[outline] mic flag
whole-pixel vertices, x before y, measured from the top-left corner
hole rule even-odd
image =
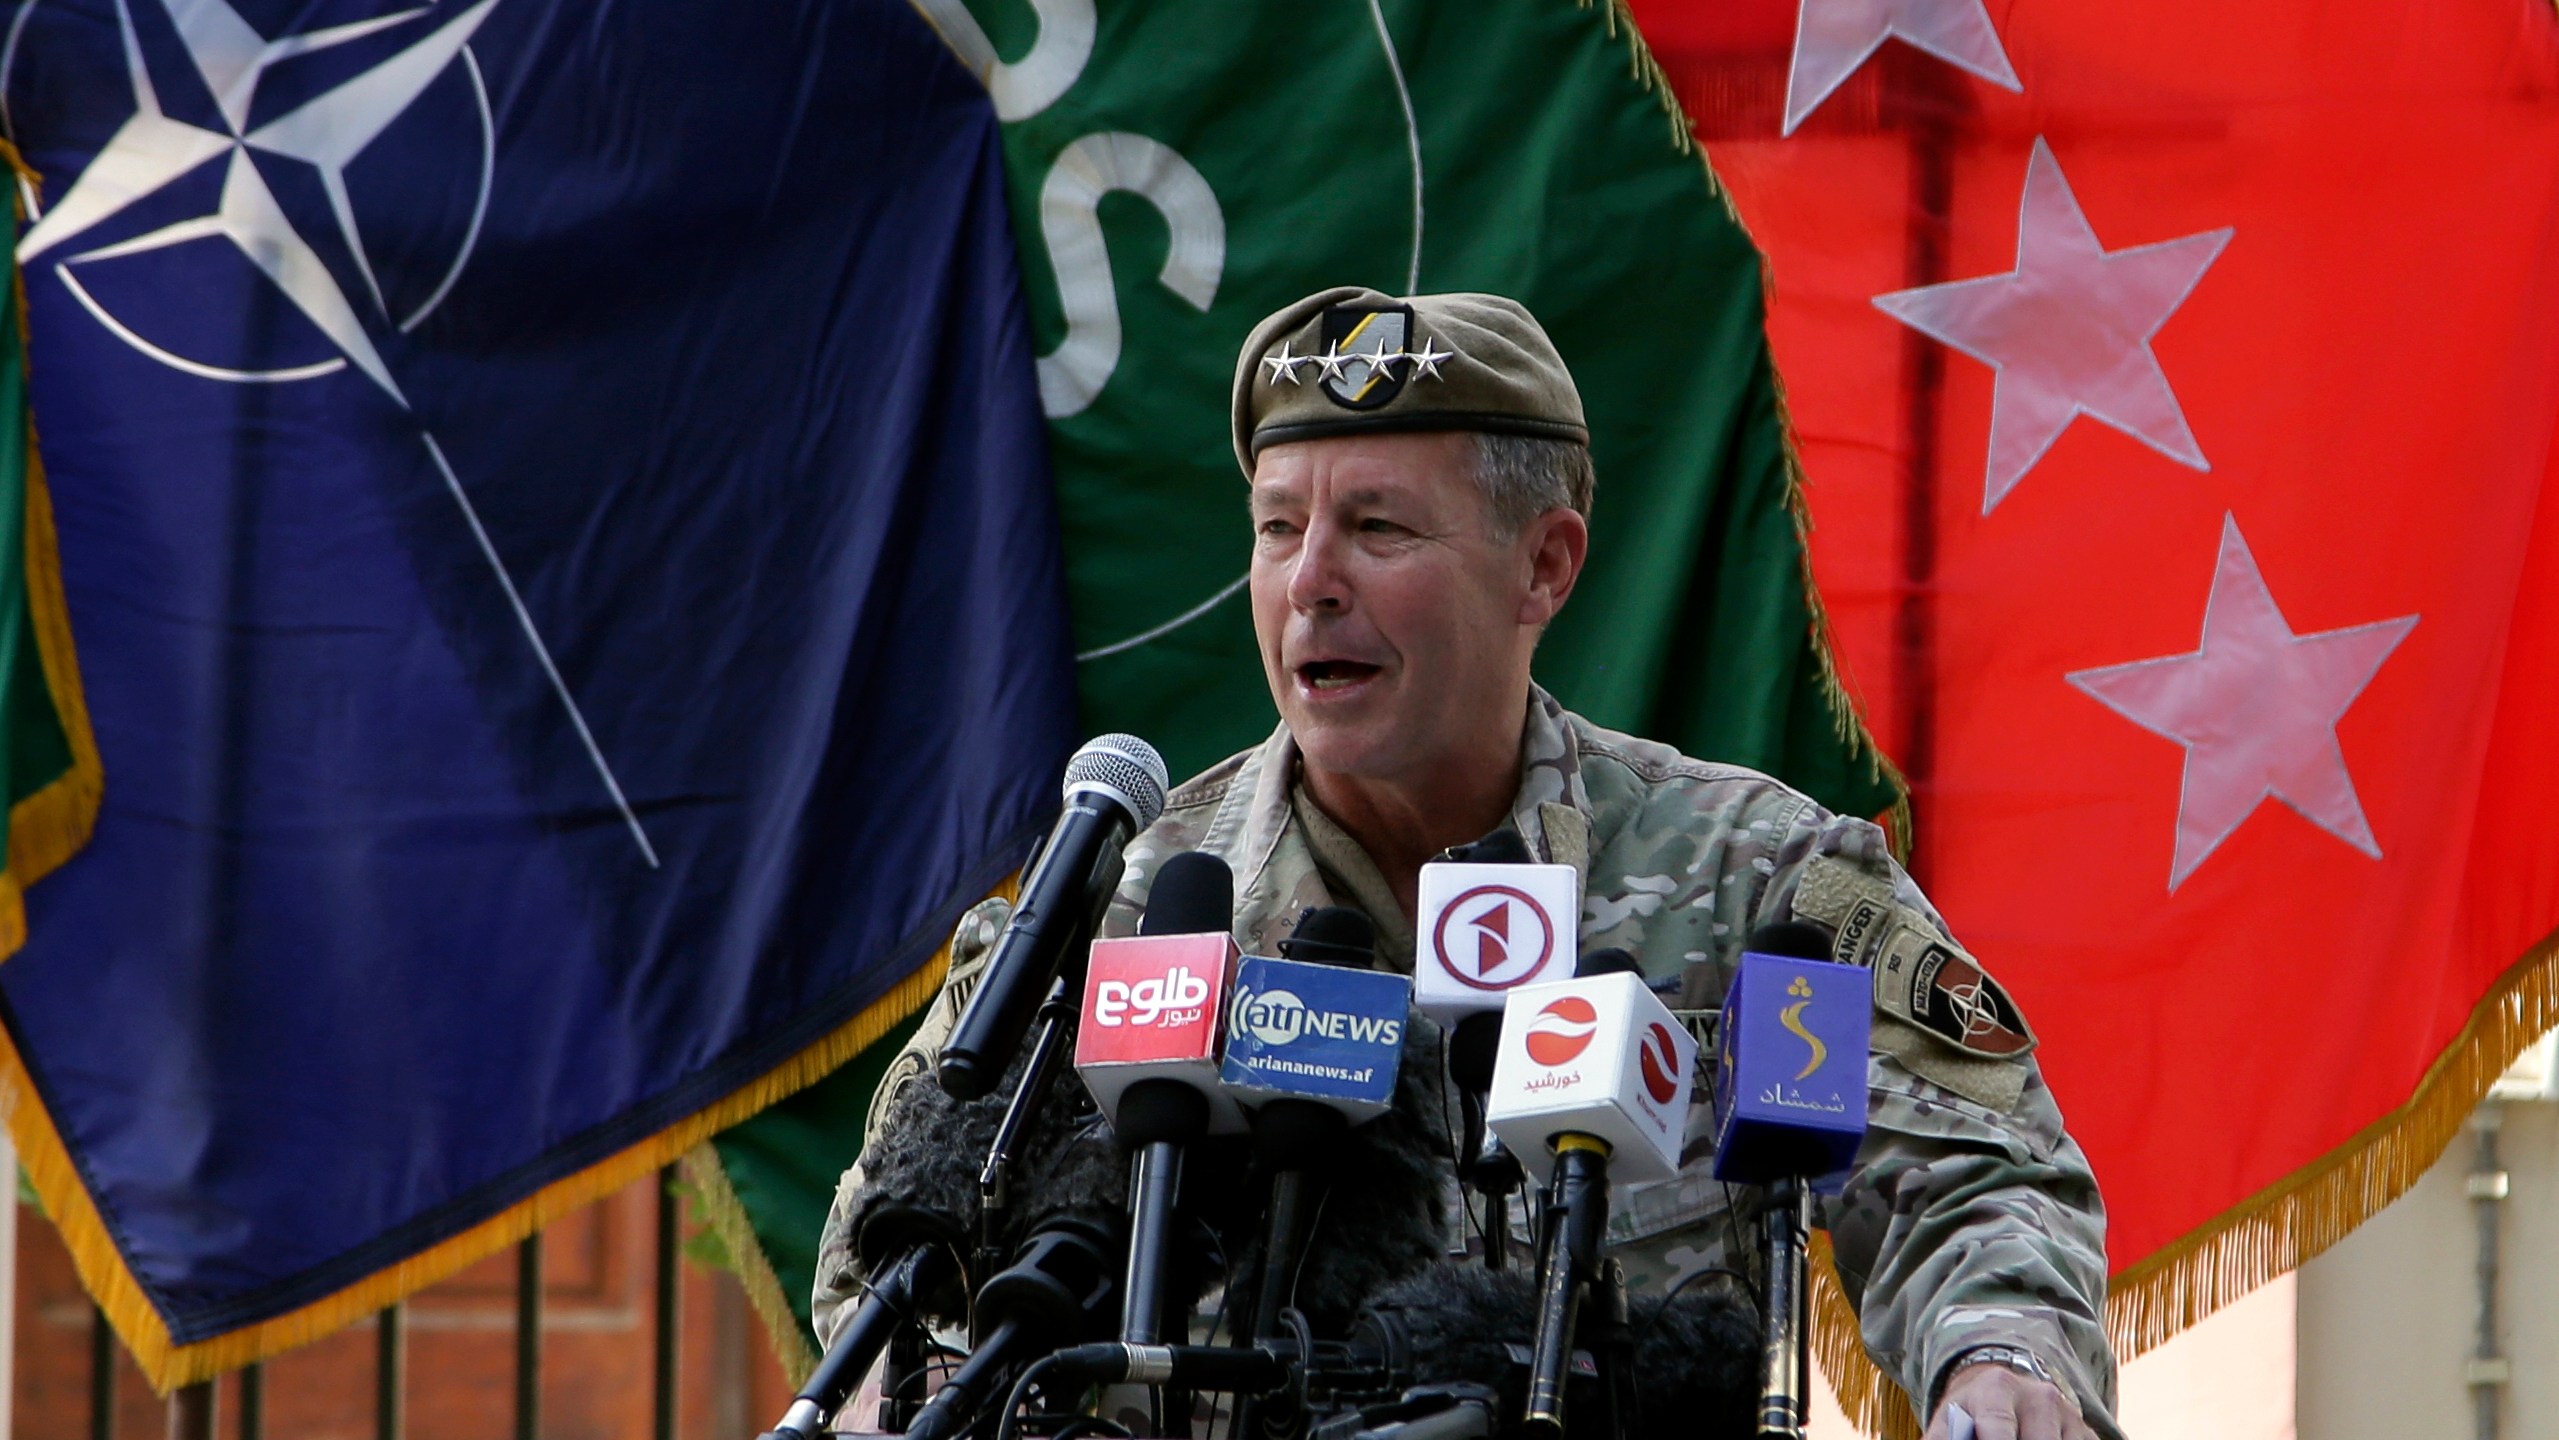
[[[766,0],[750,8],[514,0],[349,10],[121,0],[15,7],[0,76],[12,137],[43,182],[19,245],[64,588],[106,785],[93,839],[32,895],[30,944],[0,968],[20,1140],[107,1313],[163,1388],[329,1331],[520,1237],[539,1192],[604,1194],[841,1061],[916,1003],[900,990],[1053,813],[1076,705],[1055,502],[995,119],[983,87],[908,5]]]
[[[1873,989],[1872,974],[1859,967],[1752,950],[1743,952],[1718,1027],[1713,1093],[1716,1179],[1760,1185],[1788,1177],[1814,1180],[1816,1189],[1836,1195],[1864,1137],[1867,1105],[1866,1073]],[[1767,944],[1769,937],[1754,934],[1754,944]]]
[[[1580,912],[1579,878],[1572,865],[1438,861],[1423,865],[1419,879],[1413,1004],[1434,1020],[1448,1025],[1469,1014],[1502,1009],[1504,995],[1516,987],[1572,976],[1575,968]]]
[[[1636,974],[1614,973],[1517,988],[1508,993],[1486,1122],[1541,1185],[1549,1179],[1556,1163],[1549,1141],[1559,1133],[1588,1134],[1609,1142],[1609,1177],[1622,1184],[1670,1178],[1677,1171],[1697,1049],[1694,1039]]]
[[[1247,1107],[1281,1096],[1317,1100],[1340,1110],[1355,1123],[1383,1114],[1394,1095],[1412,986],[1403,976],[1284,959],[1246,957],[1238,962],[1221,1069],[1223,1081]]]
[[[1220,1083],[1221,1019],[1237,948],[1223,929],[1217,933],[1145,936],[1097,940],[1092,947],[1074,1058],[1075,1068],[1104,1115],[1118,1125],[1121,1096],[1137,1081],[1160,1078],[1180,1081],[1206,1096],[1211,1134],[1243,1133],[1248,1127],[1240,1106]]]

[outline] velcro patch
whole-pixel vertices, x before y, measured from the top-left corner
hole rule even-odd
[[[2014,1059],[2029,1053],[2038,1042],[2011,998],[1968,954],[1936,934],[1932,928],[1905,920],[1889,928],[1874,967],[1877,1008],[1926,1030],[1967,1053],[1993,1059]]]

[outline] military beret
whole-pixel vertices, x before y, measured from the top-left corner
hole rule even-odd
[[[1583,408],[1568,369],[1536,319],[1517,301],[1491,294],[1460,293],[1396,298],[1360,286],[1328,288],[1282,309],[1255,326],[1240,352],[1232,393],[1233,442],[1239,464],[1249,478],[1259,451],[1274,443],[1357,433],[1480,431],[1589,443]]]

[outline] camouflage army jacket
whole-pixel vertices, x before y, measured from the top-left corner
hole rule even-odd
[[[2031,1060],[2031,1033],[2001,992],[1948,937],[1942,920],[1890,857],[1878,826],[1834,815],[1761,773],[1687,758],[1668,747],[1597,727],[1533,689],[1525,723],[1522,779],[1510,820],[1540,859],[1573,865],[1582,876],[1581,948],[1624,947],[1685,1012],[1718,1006],[1747,932],[1765,922],[1803,918],[1841,936],[1836,958],[1874,966],[1878,975],[1868,1137],[1842,1195],[1822,1201],[1819,1214],[1869,1352],[1925,1416],[1956,1357],[1980,1345],[2014,1345],[2039,1357],[2101,1436],[2114,1440],[2115,1363],[2103,1328],[2103,1210],[2093,1176]],[[1380,964],[1410,972],[1414,927],[1371,860],[1297,786],[1297,750],[1284,725],[1261,747],[1232,757],[1175,789],[1160,820],[1127,848],[1128,871],[1104,924],[1105,934],[1134,933],[1155,869],[1173,854],[1200,848],[1229,861],[1237,882],[1236,942],[1248,953],[1270,954],[1307,907],[1348,903],[1377,922]],[[1693,1109],[1683,1173],[1659,1184],[1620,1188],[1611,1205],[1610,1245],[1635,1284],[1664,1285],[1707,1266],[1756,1271],[1757,1191],[1712,1180],[1710,1124],[1702,1101]],[[950,985],[873,1104],[875,1125],[895,1084],[923,1072],[954,1018],[1001,917],[992,901],[962,924]],[[1975,1004],[1953,1009],[1901,980],[1923,950],[1935,953],[1931,976],[1968,975]],[[819,1308],[840,1299],[821,1265]]]

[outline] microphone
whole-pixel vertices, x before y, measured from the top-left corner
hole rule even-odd
[[[901,1327],[917,1323],[923,1298],[957,1278],[957,1266],[951,1246],[927,1244],[905,1249],[893,1264],[878,1268],[855,1315],[841,1327],[807,1382],[800,1388],[782,1420],[759,1440],[819,1440],[831,1418],[839,1412]]]
[[[1587,957],[1586,976],[1516,988],[1508,996],[1487,1111],[1488,1123],[1540,1184],[1550,1182],[1559,1170],[1557,1136],[1580,1136],[1597,1141],[1608,1169],[1624,1184],[1666,1179],[1677,1173],[1696,1047],[1692,1037],[1648,987],[1630,955],[1612,947]]]
[[[1632,957],[1593,955],[1588,977],[1519,987],[1509,992],[1486,1122],[1531,1172],[1550,1186],[1540,1269],[1538,1322],[1523,1423],[1535,1437],[1561,1437],[1565,1423],[1565,1388],[1574,1326],[1586,1287],[1600,1276],[1611,1170],[1624,1182],[1667,1179],[1677,1172],[1696,1049],[1694,1040],[1634,971]]]
[[[1218,1081],[1223,999],[1237,952],[1231,936],[1233,878],[1222,860],[1200,851],[1168,861],[1164,871],[1178,887],[1147,907],[1148,934],[1093,942],[1074,1059],[1078,1075],[1121,1140],[1136,1151],[1131,1174],[1132,1232],[1123,1297],[1123,1340],[1150,1345],[1157,1339],[1170,1286],[1170,1242],[1185,1147],[1212,1133],[1242,1134],[1247,1127],[1240,1107]],[[1178,866],[1201,877],[1173,876]]]
[[[1247,957],[1239,961],[1220,1072],[1226,1087],[1248,1110],[1257,1153],[1272,1175],[1261,1277],[1243,1337],[1247,1343],[1273,1334],[1302,1242],[1300,1216],[1310,1170],[1329,1167],[1347,1130],[1388,1111],[1397,1085],[1411,986],[1404,977],[1372,971],[1376,932],[1365,914],[1342,906],[1306,911],[1292,936],[1280,943],[1283,958]]]
[[[1367,916],[1338,905],[1306,911],[1292,935],[1279,943],[1283,958],[1247,957],[1239,961],[1221,1070],[1226,1086],[1247,1108],[1259,1157],[1270,1174],[1259,1276],[1243,1313],[1241,1341],[1248,1345],[1276,1334],[1305,1242],[1303,1216],[1311,1178],[1342,1158],[1340,1142],[1350,1129],[1389,1110],[1399,1074],[1410,996],[1409,980],[1373,970],[1376,931]],[[1236,1407],[1237,1434],[1259,1435],[1267,1421],[1249,1397]],[[1293,1417],[1281,1420],[1281,1431],[1295,1430]]]
[[[1624,1435],[1680,1434],[1729,1440],[1752,1436],[1759,1381],[1759,1314],[1741,1284],[1713,1274],[1706,1283],[1631,1298],[1628,1318],[1635,1340],[1631,1366],[1638,1412],[1619,1417]],[[1539,1307],[1539,1290],[1531,1274],[1443,1262],[1374,1293],[1359,1323],[1368,1348],[1396,1357],[1396,1385],[1468,1380],[1493,1385],[1502,1416],[1519,1416],[1527,1400],[1527,1382]],[[1576,1406],[1570,1440],[1600,1440],[1608,1433],[1603,1410]],[[1596,1383],[1595,1369],[1583,1354],[1574,1356],[1578,1391]]]
[[[1010,1371],[1023,1360],[1089,1331],[1105,1319],[1114,1285],[1107,1238],[1098,1228],[1066,1221],[1031,1237],[1013,1266],[989,1280],[977,1297],[978,1319],[988,1333],[905,1429],[908,1440],[947,1440],[970,1425]]]
[[[1525,844],[1514,831],[1504,829],[1420,867],[1413,1002],[1427,1016],[1444,1026],[1453,1026],[1470,1014],[1501,1009],[1505,994],[1518,986],[1566,978],[1574,973],[1580,906],[1578,875],[1570,865],[1533,863]]]
[[[1483,1112],[1501,1032],[1501,998],[1507,986],[1572,975],[1579,909],[1570,866],[1539,867],[1519,832],[1506,826],[1423,867],[1415,974],[1417,1006],[1448,1029],[1448,1069],[1464,1103],[1465,1133],[1460,1142],[1460,1178],[1484,1197],[1484,1260],[1495,1270],[1507,1264],[1509,1197],[1522,1181],[1521,1165],[1483,1125]],[[1548,953],[1557,934],[1566,940],[1561,954]],[[1517,901],[1521,893],[1544,897]]]
[[[1110,733],[1088,742],[1069,762],[1064,780],[1064,808],[1025,877],[1020,901],[994,945],[980,979],[941,1054],[936,1073],[942,1088],[957,1100],[973,1100],[992,1092],[1081,934],[1086,934],[1118,885],[1123,847],[1161,815],[1169,785],[1168,773],[1157,751],[1137,737]]]
[[[1714,1091],[1715,1179],[1733,1183],[1768,1184],[1785,1180],[1813,1181],[1816,1189],[1835,1194],[1861,1144],[1866,1127],[1866,1063],[1871,1024],[1873,977],[1861,967],[1830,962],[1829,938],[1810,924],[1794,921],[1760,926],[1748,936],[1719,1022]]]
[[[1767,1280],[1762,1327],[1762,1381],[1756,1434],[1766,1440],[1801,1440],[1809,1418],[1808,1248],[1813,1191],[1836,1193],[1862,1141],[1866,1125],[1866,1070],[1873,989],[1869,971],[1829,961],[1830,939],[1813,925],[1791,921],[1757,927],[1748,937],[1719,1022],[1713,1105],[1716,1179],[1770,1187],[1762,1220]]]

